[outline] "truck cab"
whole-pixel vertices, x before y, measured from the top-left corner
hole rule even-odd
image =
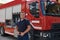
[[[33,30],[34,37],[33,35],[34,38],[32,39],[37,40],[37,39],[40,40],[59,40],[60,31],[59,33],[60,27],[60,4],[59,0],[29,0],[31,1],[27,1],[26,4],[26,13],[27,15],[26,16],[30,21],[34,31]],[[54,38],[54,36],[55,36],[55,37]],[[56,39],[56,37],[57,37],[57,38]]]

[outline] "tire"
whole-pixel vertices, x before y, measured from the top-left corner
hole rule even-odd
[[[1,36],[4,36],[5,34],[3,26],[2,28],[1,26],[0,31]]]

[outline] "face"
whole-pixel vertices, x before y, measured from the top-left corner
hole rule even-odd
[[[20,13],[20,18],[23,19],[25,18],[25,13]]]

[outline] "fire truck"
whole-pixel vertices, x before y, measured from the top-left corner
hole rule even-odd
[[[19,18],[19,14],[22,12],[25,12],[26,16],[26,20],[27,18],[29,20],[32,27],[30,33],[32,39],[35,40],[60,40],[60,1],[58,0],[17,0],[13,1],[9,3],[5,4],[1,6],[0,7],[0,29],[1,35],[2,35],[6,34],[4,33],[12,35],[16,37],[17,37],[16,24],[19,20],[20,16]]]

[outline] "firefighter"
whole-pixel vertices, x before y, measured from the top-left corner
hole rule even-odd
[[[23,12],[21,13],[20,14],[20,20],[17,24],[17,29],[19,33],[18,36],[17,40],[29,40],[28,32],[29,32],[31,28],[29,20],[25,19],[25,13]]]

